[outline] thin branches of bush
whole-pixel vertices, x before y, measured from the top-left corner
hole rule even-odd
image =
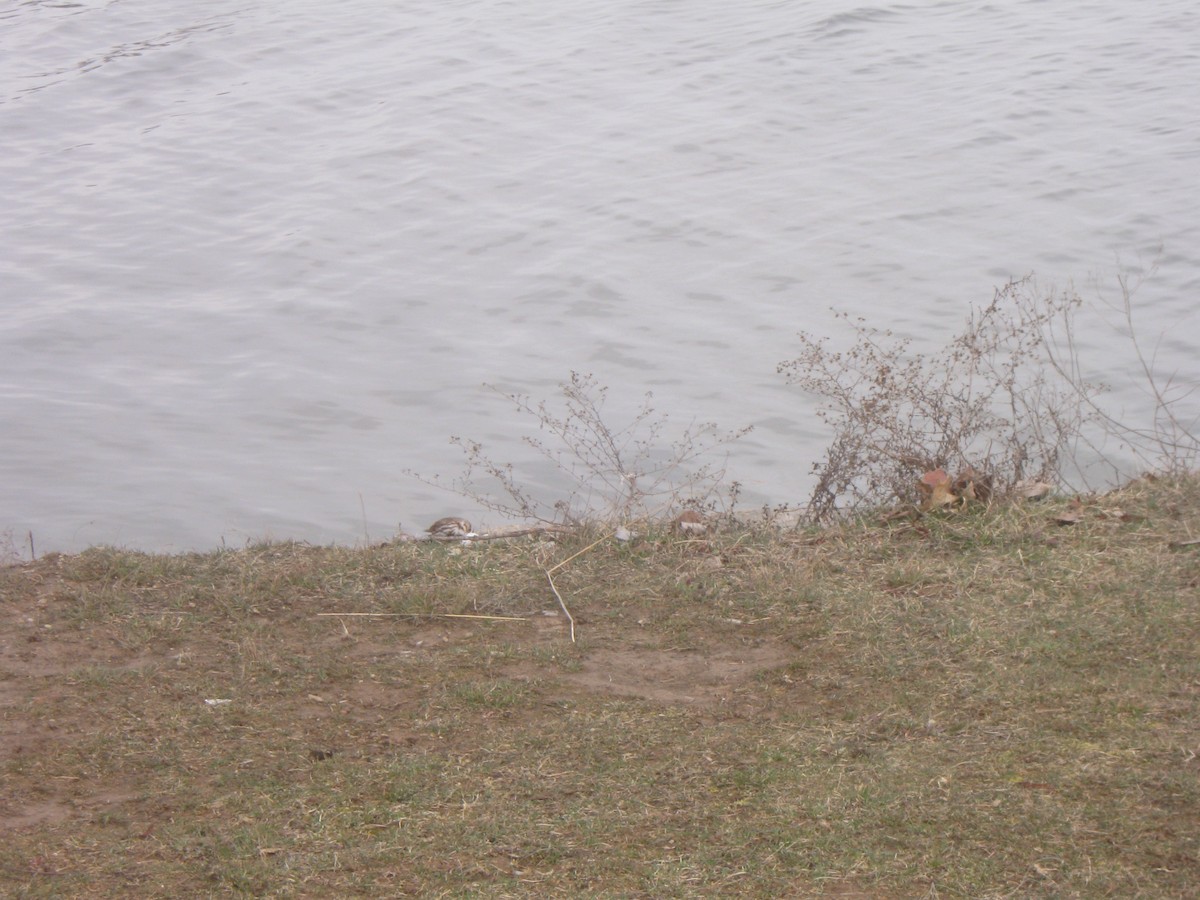
[[[491,387],[537,425],[537,434],[523,437],[522,442],[550,464],[569,487],[554,500],[542,496],[525,482],[512,462],[498,463],[480,442],[456,436],[450,439],[465,454],[465,472],[444,485],[435,478],[422,481],[444,487],[506,517],[558,524],[605,524],[655,516],[676,506],[711,503],[726,481],[725,456],[716,452],[750,432],[750,427],[726,432],[711,423],[691,423],[673,438],[668,438],[668,415],[655,411],[649,391],[631,419],[622,425],[611,422],[604,410],[609,390],[591,375],[571,372],[569,380],[559,385],[558,403],[535,401],[527,395],[509,393]],[[736,496],[736,482],[727,487]]]
[[[1002,492],[1024,478],[1054,478],[1092,409],[1079,396],[1091,397],[1092,388],[1083,381],[1068,382],[1051,363],[1044,349],[1054,323],[1068,323],[1081,302],[1073,292],[1035,295],[1028,277],[999,287],[988,306],[973,311],[964,326],[944,347],[929,353],[914,353],[910,340],[839,313],[854,337],[848,351],[831,350],[827,339],[800,333],[801,354],[777,366],[789,381],[818,397],[818,415],[834,433],[824,458],[812,466],[817,481],[808,505],[808,517],[815,522],[829,521],[841,514],[909,498],[921,473],[936,469],[973,469],[987,474],[995,490]]]
[[[1145,403],[1131,415],[1119,414],[1098,402],[1098,391],[1076,391],[1087,419],[1097,424],[1102,435],[1116,440],[1144,471],[1169,475],[1181,475],[1195,471],[1200,460],[1200,409],[1194,399],[1198,385],[1180,380],[1176,371],[1164,376],[1158,371],[1156,350],[1147,351],[1136,327],[1134,298],[1140,285],[1158,270],[1155,263],[1145,274],[1134,279],[1124,273],[1116,277],[1121,299],[1115,306],[1123,322],[1122,330],[1132,350],[1132,373],[1143,392]],[[1086,384],[1072,318],[1067,317],[1051,323],[1045,347],[1050,364],[1064,382],[1076,387]],[[1118,476],[1130,476],[1114,463]],[[1184,412],[1190,399],[1193,413]],[[1103,451],[1096,447],[1098,455],[1104,456]],[[1097,441],[1088,441],[1094,448]]]

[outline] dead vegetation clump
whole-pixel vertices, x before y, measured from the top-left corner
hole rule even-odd
[[[537,434],[524,436],[523,443],[550,465],[554,477],[563,485],[559,498],[552,501],[531,486],[512,463],[498,462],[480,442],[455,436],[450,441],[461,449],[465,458],[464,473],[444,483],[437,477],[414,476],[427,483],[445,488],[510,519],[562,525],[612,527],[633,521],[660,518],[686,504],[712,509],[719,503],[724,488],[736,499],[737,485],[725,488],[725,460],[718,452],[751,431],[749,427],[726,432],[713,423],[691,423],[670,438],[668,414],[655,411],[649,392],[629,421],[618,425],[604,415],[609,390],[591,375],[574,372],[559,387],[559,405],[497,390],[518,412],[537,423]]]
[[[812,522],[829,522],[846,513],[914,499],[914,485],[928,486],[927,498],[944,485],[921,480],[926,474],[940,471],[948,494],[954,480],[1003,494],[1024,480],[1057,480],[1065,455],[1079,436],[1086,412],[1073,386],[1062,385],[1044,349],[1051,324],[1068,319],[1082,302],[1075,294],[1035,295],[1027,278],[998,288],[990,304],[973,312],[963,328],[943,348],[925,353],[913,353],[912,341],[838,314],[855,336],[850,348],[835,352],[827,340],[800,333],[801,353],[778,367],[788,380],[819,398],[818,416],[829,425],[834,435],[823,460],[812,466],[817,481],[806,509]]]
[[[829,340],[801,332],[799,355],[778,365],[779,373],[817,399],[816,414],[832,432],[823,459],[813,463],[814,487],[806,504],[763,509],[757,520],[765,524],[788,521],[819,525],[900,505],[902,514],[990,502],[995,497],[1039,497],[1060,485],[1077,491],[1089,487],[1081,456],[1086,450],[1114,473],[1107,486],[1123,482],[1130,474],[1104,452],[1103,442],[1112,441],[1149,471],[1175,475],[1190,473],[1200,455],[1200,434],[1184,409],[1194,386],[1160,374],[1134,331],[1133,296],[1137,286],[1119,277],[1127,333],[1148,400],[1142,424],[1128,424],[1100,402],[1105,387],[1086,378],[1075,337],[1075,320],[1084,302],[1073,290],[1041,292],[1030,276],[1001,286],[986,305],[976,309],[944,346],[916,353],[912,340],[837,313],[852,336],[848,349],[834,350]],[[699,536],[718,523],[734,523],[740,484],[726,481],[725,458],[715,457],[751,429],[723,432],[715,424],[692,424],[670,439],[667,415],[655,412],[649,393],[628,423],[614,423],[606,409],[609,390],[592,376],[572,372],[557,404],[497,390],[538,428],[522,441],[551,466],[549,482],[493,458],[480,442],[453,437],[466,458],[463,474],[446,482],[423,477],[507,518],[547,525],[609,529],[619,536],[674,521],[676,528]]]
[[[915,353],[912,340],[836,313],[854,335],[848,350],[834,350],[827,339],[800,333],[800,355],[779,365],[778,371],[818,400],[817,414],[831,429],[831,439],[823,459],[812,465],[816,483],[805,509],[808,522],[827,523],[844,516],[916,500],[926,510],[995,496],[1022,495],[1075,478],[1086,480],[1079,456],[1088,449],[1116,473],[1109,486],[1130,476],[1100,445],[1110,439],[1148,471],[1178,475],[1192,471],[1200,454],[1200,433],[1183,408],[1195,388],[1157,371],[1152,354],[1146,353],[1134,328],[1133,288],[1126,277],[1118,278],[1129,345],[1146,394],[1144,424],[1131,424],[1100,402],[1105,388],[1086,377],[1075,337],[1075,320],[1084,301],[1072,290],[1042,293],[1028,276],[998,288],[989,304],[973,311],[963,326],[943,347]]]

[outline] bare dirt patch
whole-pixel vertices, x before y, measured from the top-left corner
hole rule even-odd
[[[591,691],[673,704],[704,705],[728,702],[751,679],[759,673],[785,665],[791,655],[788,648],[770,643],[712,650],[704,648],[650,649],[611,648],[593,650],[584,659],[579,672],[565,675],[563,680]]]

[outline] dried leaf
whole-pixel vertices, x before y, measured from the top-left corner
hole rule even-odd
[[[934,485],[948,478],[944,470],[938,469],[925,472],[918,481],[917,486],[918,490],[927,495],[932,492]]]
[[[925,473],[918,482],[917,486],[922,495],[921,508],[926,511],[940,508],[957,502],[958,496],[953,493],[950,476],[941,468]]]

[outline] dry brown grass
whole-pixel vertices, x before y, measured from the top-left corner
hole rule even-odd
[[[1200,878],[1200,547],[1171,544],[1200,537],[1200,481],[1148,480],[1073,508],[1066,499],[797,532],[731,527],[704,541],[654,533],[632,543],[603,542],[554,574],[580,629],[573,646],[542,572],[590,540],[494,542],[467,548],[412,543],[357,550],[280,545],[170,558],[99,548],[0,571],[0,770],[3,778],[0,892],[13,897],[162,896],[804,896],[867,897],[1188,896]],[[522,621],[445,619],[443,613],[518,616]],[[389,613],[379,618],[317,616],[334,612]]]

